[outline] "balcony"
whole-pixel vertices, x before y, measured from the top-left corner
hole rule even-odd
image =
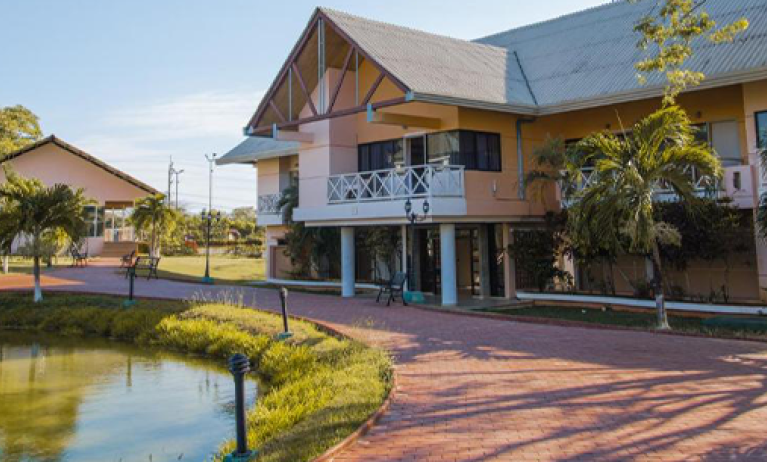
[[[733,200],[733,205],[743,209],[753,208],[755,204],[755,195],[751,165],[740,165],[725,168],[723,178],[719,185],[713,184],[713,180],[709,177],[698,174],[693,168],[688,171],[693,182],[696,195],[703,197],[711,194],[713,190],[716,197],[728,197]],[[561,186],[558,191],[564,207],[570,207],[574,201],[573,197],[591,185],[596,180],[597,175],[593,168],[586,168],[581,170],[582,176],[580,180],[567,194],[563,194]],[[677,197],[673,190],[665,185],[659,184],[655,192],[655,200],[662,202],[676,201]]]
[[[441,197],[448,198],[465,198],[464,175],[464,166],[437,166],[427,165],[349,174],[335,175],[328,178],[328,204],[341,204],[392,201],[412,199]]]
[[[321,187],[325,188],[325,201],[308,201],[293,212],[296,220],[310,222],[330,224],[353,222],[380,223],[405,223],[404,203],[410,199],[415,210],[422,210],[423,202],[428,201],[430,205],[430,212],[426,220],[430,221],[437,217],[445,217],[466,216],[467,209],[464,166],[433,165],[422,165],[383,170],[333,175],[327,177]]]
[[[283,222],[282,211],[279,204],[283,194],[267,194],[258,196],[257,211],[257,224],[260,226],[276,226],[284,224]]]

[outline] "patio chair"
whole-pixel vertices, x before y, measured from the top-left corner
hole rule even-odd
[[[403,296],[404,286],[408,276],[403,272],[396,272],[387,283],[380,285],[376,303],[378,303],[383,295],[387,297],[387,306],[390,306],[392,301],[396,301],[396,297],[399,296],[404,306],[408,306]]]
[[[88,260],[88,256],[87,252],[84,253],[79,250],[75,245],[70,248],[70,254],[73,260],[71,267],[86,267]]]

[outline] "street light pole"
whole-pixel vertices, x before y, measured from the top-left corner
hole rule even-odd
[[[203,219],[207,218],[206,245],[206,258],[205,275],[202,282],[209,283],[213,283],[213,280],[210,275],[210,245],[212,221],[214,217],[212,206],[213,174],[214,166],[217,154],[213,153],[209,157],[206,153],[205,157],[209,164],[209,206],[206,218],[205,210],[203,208]]]
[[[421,222],[425,220],[430,210],[430,205],[427,199],[423,204],[423,213],[419,214],[413,210],[413,205],[410,199],[408,199],[405,204],[406,217],[410,224],[410,256],[404,256],[408,261],[408,291],[411,295],[411,297],[415,297],[415,287],[413,271],[414,248],[415,234],[416,229],[415,226],[417,222]],[[412,299],[408,301],[413,301]]]

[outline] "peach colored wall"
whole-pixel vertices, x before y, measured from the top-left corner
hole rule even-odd
[[[47,185],[62,183],[78,188],[84,188],[86,196],[96,201],[102,206],[107,201],[133,202],[136,198],[146,197],[149,193],[128,183],[99,167],[52,144],[47,144],[8,162],[16,172],[25,177],[37,178]],[[4,175],[0,169],[0,181],[5,181]]]

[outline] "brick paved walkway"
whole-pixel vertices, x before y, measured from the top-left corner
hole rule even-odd
[[[289,302],[293,313],[327,322],[345,333],[391,350],[397,359],[398,387],[391,410],[370,433],[336,460],[349,461],[702,461],[767,460],[767,344],[513,323],[398,307],[387,308],[367,299],[349,301],[333,297],[292,293]],[[273,310],[279,308],[276,292],[265,289],[213,287],[172,282],[139,280],[137,287],[139,295],[186,298],[196,295],[241,297],[247,304]],[[123,294],[127,283],[110,268],[94,268],[66,269],[48,273],[47,282],[59,289]],[[0,288],[29,287],[29,278],[0,276]]]

